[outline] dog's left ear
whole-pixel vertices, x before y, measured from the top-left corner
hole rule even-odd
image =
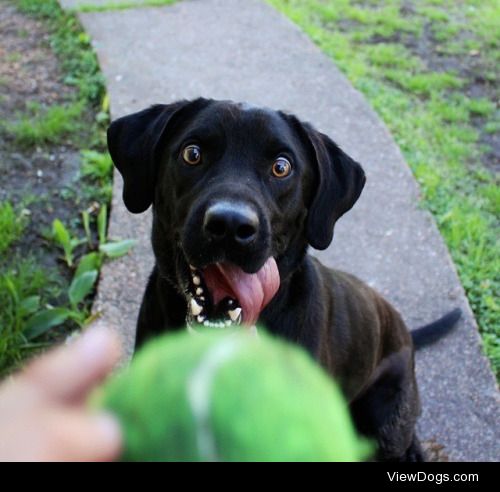
[[[333,238],[334,227],[337,220],[352,207],[359,197],[366,181],[365,174],[361,166],[346,154],[327,136],[315,130],[309,125],[303,125],[314,151],[317,180],[317,187],[313,192],[313,199],[308,212],[306,236],[310,245],[315,249],[324,250],[329,246]]]

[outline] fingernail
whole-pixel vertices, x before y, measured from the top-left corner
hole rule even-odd
[[[106,328],[93,328],[86,331],[82,336],[78,342],[78,348],[79,352],[85,359],[94,360],[103,357],[109,356],[110,350],[112,350],[115,342],[112,331]]]
[[[118,449],[121,447],[122,439],[122,432],[120,424],[115,416],[106,412],[101,412],[93,416],[95,423],[96,432],[103,444],[113,449]]]

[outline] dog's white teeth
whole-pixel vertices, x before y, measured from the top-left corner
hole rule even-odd
[[[196,289],[196,295],[200,296],[201,295],[203,294],[203,289],[200,287]]]
[[[193,281],[194,285],[199,286],[201,282],[200,277],[195,275],[195,277],[194,275],[192,279]]]
[[[197,316],[197,322],[201,324],[202,323],[204,323],[205,319],[205,317],[203,316]]]
[[[218,328],[222,328],[225,326],[224,322],[214,322],[207,320],[205,321],[204,321],[203,325],[207,327]]]
[[[236,322],[239,318],[241,314],[241,308],[239,307],[233,310],[229,310],[228,313],[229,316],[233,322]]]
[[[203,308],[203,307],[198,304],[195,299],[192,298],[190,301],[190,306],[191,312],[193,316],[197,316],[202,312]]]

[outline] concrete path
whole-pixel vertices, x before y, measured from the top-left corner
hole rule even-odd
[[[333,137],[348,153],[363,164],[368,176],[367,186],[358,204],[337,224],[334,242],[328,250],[318,254],[325,263],[354,273],[384,294],[399,309],[410,327],[415,327],[435,319],[454,307],[460,306],[465,314],[455,334],[418,353],[417,368],[423,403],[420,433],[424,439],[437,441],[450,460],[498,460],[500,456],[498,392],[487,362],[482,354],[476,325],[448,252],[430,215],[419,207],[419,191],[410,171],[387,129],[365,101],[327,57],[323,55],[297,27],[261,0],[186,0],[171,6],[81,14],[81,20],[93,40],[107,81],[113,118],[144,108],[150,104],[200,96],[245,101],[291,111]],[[118,176],[115,183],[110,229],[111,236],[140,239],[134,254],[104,266],[96,306],[107,320],[120,327],[129,348],[133,341],[135,320],[146,279],[153,262],[149,244],[150,215],[130,216],[121,203],[121,180]],[[78,3],[74,0],[65,0],[66,5]],[[86,0],[84,4],[104,2]]]

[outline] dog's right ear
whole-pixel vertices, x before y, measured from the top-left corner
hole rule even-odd
[[[128,210],[133,213],[141,213],[148,209],[153,200],[158,166],[167,136],[173,130],[181,115],[188,111],[189,113],[198,111],[211,102],[201,98],[193,101],[181,101],[167,105],[156,105],[144,110],[118,119],[109,126],[107,133],[108,148],[112,159],[124,179],[123,200]]]

